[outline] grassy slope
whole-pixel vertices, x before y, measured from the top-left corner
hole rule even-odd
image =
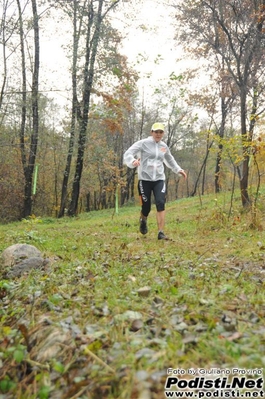
[[[149,218],[149,234],[142,237],[138,232],[139,207],[122,208],[117,216],[112,210],[89,213],[78,218],[58,220],[38,219],[0,226],[0,250],[18,242],[26,242],[36,246],[46,256],[52,259],[49,268],[12,281],[1,281],[1,295],[3,303],[1,312],[0,339],[2,343],[2,367],[5,377],[5,386],[1,385],[5,398],[117,398],[132,399],[136,398],[159,399],[164,397],[165,370],[170,367],[179,368],[261,368],[265,366],[264,248],[263,219],[258,220],[259,229],[250,229],[253,214],[241,215],[235,212],[227,221],[225,197],[216,198],[209,196],[201,198],[184,199],[167,205],[167,218],[166,231],[171,241],[158,241],[154,207]],[[42,345],[44,328],[41,322],[45,316],[50,326],[61,328],[71,333],[72,343],[64,346],[68,350],[53,353],[53,360],[33,362]],[[32,346],[25,342],[39,329],[40,333]],[[147,286],[151,291],[143,296],[137,290]],[[26,328],[19,326],[26,323]]]

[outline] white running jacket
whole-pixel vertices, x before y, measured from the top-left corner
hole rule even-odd
[[[138,176],[139,180],[154,181],[161,180],[165,180],[164,164],[172,170],[176,174],[183,170],[178,164],[175,160],[165,142],[162,141],[162,140],[157,143],[151,135],[150,137],[140,140],[136,142],[125,152],[124,157],[124,163],[131,168],[135,168],[132,164],[135,159],[140,159],[140,165],[138,168]]]

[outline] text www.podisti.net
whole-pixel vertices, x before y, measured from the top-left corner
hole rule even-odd
[[[212,370],[198,369],[190,369],[186,371],[177,369],[168,369],[168,375],[165,385],[165,397],[168,398],[264,398],[264,389],[263,369],[243,370],[234,369],[232,370],[228,369],[220,370],[216,369]],[[188,378],[184,378],[184,374],[188,374]],[[239,375],[235,376],[236,370]]]

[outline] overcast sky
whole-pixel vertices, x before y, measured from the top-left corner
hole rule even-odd
[[[134,15],[130,21],[126,20],[125,27],[128,36],[124,41],[124,52],[132,63],[139,61],[134,67],[140,72],[143,79],[140,82],[141,85],[149,85],[155,82],[159,79],[167,78],[173,71],[176,72],[176,59],[181,56],[181,50],[174,39],[175,31],[173,24],[174,20],[173,18],[174,14],[173,9],[159,1],[155,0],[144,0],[141,5],[137,5],[132,6]],[[146,76],[151,76],[147,80]]]
[[[160,81],[168,78],[173,71],[178,74],[181,69],[181,64],[176,62],[176,59],[181,57],[181,50],[174,39],[175,29],[172,24],[174,20],[173,17],[174,13],[172,8],[166,6],[157,0],[145,0],[140,3],[130,1],[122,3],[112,15],[111,20],[115,27],[120,30],[126,37],[123,43],[122,53],[127,56],[129,61],[140,74],[141,78],[138,83],[139,90],[147,95],[154,85],[161,85]],[[57,102],[63,101],[67,94],[64,90],[66,85],[72,83],[64,77],[63,71],[67,68],[67,61],[62,45],[65,40],[65,36],[64,32],[60,31],[52,36],[48,28],[46,32],[42,33],[41,55],[41,64],[47,68],[49,78],[43,83],[47,89],[54,88],[59,91],[54,93]]]

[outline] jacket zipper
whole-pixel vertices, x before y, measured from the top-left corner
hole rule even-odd
[[[156,178],[157,163],[158,157],[158,143],[155,143],[155,155],[156,153],[155,158],[155,162],[153,174],[153,180],[157,179]]]

